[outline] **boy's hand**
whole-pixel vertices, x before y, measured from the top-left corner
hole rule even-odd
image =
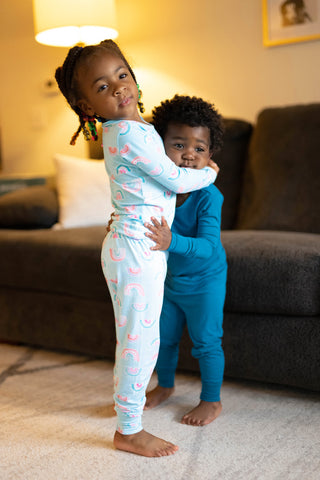
[[[149,250],[167,250],[171,244],[172,235],[171,231],[164,217],[162,215],[161,220],[161,225],[155,217],[151,217],[152,224],[146,223],[143,225],[153,233],[146,232],[145,235],[149,238],[154,241],[156,245]]]
[[[212,160],[210,158],[208,165],[209,167],[213,168],[216,172],[218,174],[220,169],[216,163]]]

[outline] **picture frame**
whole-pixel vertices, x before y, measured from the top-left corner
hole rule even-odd
[[[320,0],[262,0],[263,18],[263,44],[268,47],[273,46],[289,44],[320,39]]]

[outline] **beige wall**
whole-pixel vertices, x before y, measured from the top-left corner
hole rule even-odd
[[[214,102],[224,116],[243,118],[254,122],[258,111],[267,106],[314,102],[320,102],[320,40],[268,48],[262,45],[262,0],[117,0],[120,35],[117,41],[125,52],[135,71],[143,91],[143,98],[147,113],[164,98],[170,97],[177,93],[201,96],[210,102]],[[54,172],[52,157],[55,152],[85,157],[87,153],[86,143],[81,139],[75,148],[68,145],[69,139],[77,127],[77,119],[60,94],[44,88],[46,80],[52,78],[55,67],[63,62],[68,50],[39,45],[33,39],[32,0],[0,0],[0,30],[2,67],[0,96],[1,114],[0,120],[2,141],[2,174],[49,174]]]

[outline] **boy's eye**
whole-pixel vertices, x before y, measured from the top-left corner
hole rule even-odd
[[[205,151],[204,148],[201,147],[197,147],[195,150],[198,152],[204,152]]]
[[[174,147],[178,149],[183,149],[183,144],[178,143],[173,145],[175,146]]]
[[[122,79],[127,77],[127,74],[125,73],[121,73],[123,74],[120,74],[119,78]]]
[[[107,88],[109,86],[106,84],[101,85],[98,89],[98,92],[100,92]]]

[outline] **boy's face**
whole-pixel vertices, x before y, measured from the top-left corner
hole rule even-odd
[[[185,124],[169,124],[164,140],[164,144],[166,153],[169,157],[177,166],[190,168],[201,169],[208,165],[208,163],[211,157],[210,144],[210,132],[208,127],[199,126],[197,127],[191,127]]]

